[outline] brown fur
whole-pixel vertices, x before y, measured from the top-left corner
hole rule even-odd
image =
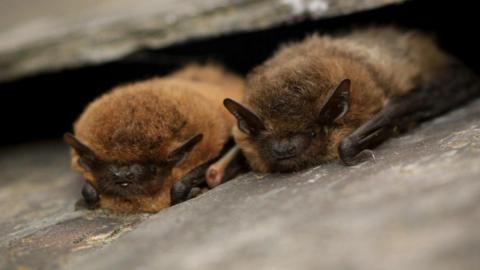
[[[137,211],[156,212],[170,205],[170,189],[174,183],[193,168],[217,156],[228,139],[235,119],[222,106],[223,99],[227,97],[238,98],[243,97],[244,83],[242,79],[225,71],[221,68],[213,65],[203,66],[191,65],[168,76],[144,81],[118,87],[90,103],[74,125],[75,136],[91,149],[99,159],[107,163],[127,164],[134,162],[147,162],[161,164],[169,153],[181,144],[196,134],[203,133],[203,140],[194,147],[185,160],[175,167],[163,178],[163,186],[152,196],[132,196],[125,198],[115,196],[101,195],[100,207],[122,211]],[[97,189],[100,181],[78,164],[78,154],[72,150],[72,167],[78,171]]]
[[[449,57],[439,50],[431,38],[421,33],[413,31],[404,31],[392,27],[372,28],[357,30],[345,35],[333,36],[325,36],[314,35],[300,42],[287,45],[279,49],[271,58],[251,72],[247,78],[247,91],[244,104],[262,119],[266,127],[263,138],[279,138],[310,131],[324,134],[312,140],[302,160],[288,166],[287,170],[296,170],[330,161],[338,158],[338,146],[343,138],[369,119],[384,106],[390,97],[404,95],[414,88],[420,82],[429,80],[436,72],[447,64]],[[324,102],[327,94],[346,78],[351,79],[350,106],[349,112],[334,125],[322,126],[316,125],[319,114],[318,105]],[[264,141],[258,142],[234,126],[233,134],[237,143],[244,153],[253,169],[261,172],[276,171],[266,159],[262,145]]]

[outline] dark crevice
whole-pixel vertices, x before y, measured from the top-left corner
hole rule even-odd
[[[353,26],[376,24],[395,24],[401,26],[426,30],[436,35],[440,43],[446,50],[455,55],[476,71],[480,69],[479,56],[476,49],[480,47],[480,42],[474,36],[478,22],[476,11],[476,3],[472,1],[424,1],[418,0],[339,18],[314,21],[308,21],[276,27],[267,30],[244,33],[238,33],[205,40],[196,40],[158,50],[141,50],[118,61],[97,65],[38,75],[0,84],[0,112],[2,116],[2,145],[35,140],[60,137],[64,132],[70,130],[72,123],[87,103],[100,94],[118,84],[144,79],[165,74],[189,62],[195,61],[202,62],[211,60],[224,64],[233,71],[245,74],[253,67],[268,58],[281,43],[289,41],[300,40],[308,34],[316,31],[329,32],[348,29]]]

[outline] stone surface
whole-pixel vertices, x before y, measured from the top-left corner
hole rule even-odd
[[[41,72],[98,63],[117,59],[141,48],[160,48],[187,40],[210,37],[232,32],[256,30],[309,17],[314,19],[341,15],[394,3],[404,2],[405,0],[283,0],[163,0],[159,1],[149,0],[38,0],[34,1],[18,0],[1,0],[0,8],[0,81]]]
[[[68,170],[67,149],[59,143],[48,142],[5,149],[0,152],[0,210],[2,214],[0,228],[0,269],[56,269],[310,269],[409,269],[413,270],[438,269],[477,269],[480,264],[480,166],[480,99],[472,104],[427,123],[412,132],[391,140],[376,150],[376,159],[353,167],[345,167],[336,163],[321,166],[294,174],[261,175],[249,173],[187,202],[167,209],[155,215],[118,216],[101,211],[74,210],[75,201],[79,198],[79,186],[74,173]]]
[[[58,142],[45,142],[32,145],[26,145],[9,149],[3,149],[0,153],[0,226],[0,269],[22,269],[19,267],[28,267],[25,269],[55,269],[71,254],[106,243],[132,228],[143,219],[145,215],[120,216],[100,211],[93,212],[83,209],[76,210],[75,202],[80,198],[81,182],[69,167],[67,147]]]

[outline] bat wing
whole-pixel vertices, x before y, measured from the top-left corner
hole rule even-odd
[[[480,94],[480,80],[478,76],[461,63],[457,62],[453,62],[442,70],[438,72],[427,82],[423,83],[402,96],[392,97],[382,110],[375,115],[367,122],[361,126],[351,134],[342,140],[339,146],[339,155],[342,161],[347,165],[353,165],[357,163],[361,153],[365,150],[373,148],[394,135],[398,131],[404,131],[413,124],[421,122],[446,112],[472,99]]]

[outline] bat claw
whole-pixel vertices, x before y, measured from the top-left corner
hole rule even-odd
[[[376,158],[375,153],[374,151],[369,149],[367,149],[363,150],[360,154],[363,154],[369,157],[366,158],[369,160],[373,160],[371,161],[376,162]]]
[[[342,158],[341,159],[344,164],[348,166],[354,166],[367,161],[371,160],[374,162],[376,162],[376,157],[374,151],[373,151],[369,149],[365,149],[361,151],[356,155],[355,156],[346,158],[345,156]]]
[[[194,198],[201,194],[202,191],[201,188],[197,187],[195,187],[191,189],[187,196],[187,200]]]

